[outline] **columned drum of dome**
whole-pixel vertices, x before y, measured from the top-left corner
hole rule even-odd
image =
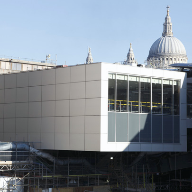
[[[169,7],[167,7],[167,14],[165,18],[165,22],[163,25],[163,30],[162,37],[161,37],[154,42],[151,47],[149,53],[147,60],[147,67],[160,68],[164,68],[164,69],[168,68],[172,68],[173,67],[169,66],[170,64],[179,63],[177,62],[187,63],[188,59],[187,57],[185,48],[181,41],[177,39],[177,38],[173,36],[171,19],[169,15]]]

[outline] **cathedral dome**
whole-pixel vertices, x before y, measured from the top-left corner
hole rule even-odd
[[[150,49],[149,54],[147,58],[147,67],[160,68],[171,68],[170,64],[182,62],[180,63],[187,63],[188,58],[187,57],[185,48],[181,41],[177,39],[177,38],[173,36],[172,27],[171,18],[169,14],[169,7],[167,7],[167,14],[165,18],[165,21],[163,25],[163,31],[162,36],[153,43]]]
[[[148,58],[154,57],[165,56],[186,56],[186,51],[184,46],[181,41],[176,38],[177,37],[169,36],[162,37],[164,36],[162,36],[154,42],[150,49]]]

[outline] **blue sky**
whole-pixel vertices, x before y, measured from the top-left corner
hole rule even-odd
[[[0,0],[0,5],[1,9],[0,14],[1,25],[0,36],[0,56],[26,58],[44,61],[47,54],[51,54],[51,59],[55,59],[57,54],[57,64],[61,65],[65,64],[70,65],[80,64],[85,62],[87,56],[88,46],[91,47],[92,54],[94,62],[113,62],[123,61],[126,57],[129,48],[129,44],[132,43],[133,50],[138,63],[144,63],[148,55],[151,46],[155,40],[162,36],[163,25],[166,14],[166,6],[170,5],[170,14],[173,25],[173,35],[179,39],[184,45],[186,49],[188,58],[188,62],[192,62],[192,21],[191,0],[179,1],[181,0],[160,0],[162,1],[153,0],[64,0]]]

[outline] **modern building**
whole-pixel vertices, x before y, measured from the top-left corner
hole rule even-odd
[[[0,75],[0,93],[1,129],[0,140],[5,142],[14,141],[35,142],[35,148],[39,149],[60,150],[99,151],[151,151],[155,152],[160,151],[187,151],[186,138],[186,94],[187,78],[186,73],[171,71],[134,67],[123,65],[104,63],[93,63],[95,64],[73,66],[46,70],[23,72],[15,74]]]

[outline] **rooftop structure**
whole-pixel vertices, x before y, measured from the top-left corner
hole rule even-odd
[[[0,74],[9,73],[17,73],[21,71],[26,71],[48,69],[52,68],[56,66],[56,64],[43,61],[39,62],[35,61],[30,61],[17,59],[7,58],[0,58]]]
[[[127,60],[125,61],[125,65],[136,66],[137,66],[137,61],[135,59],[134,53],[132,48],[132,44],[130,42],[130,46],[127,56]]]
[[[163,31],[162,36],[153,43],[150,49],[149,54],[147,58],[147,67],[160,68],[166,69],[169,68],[173,68],[169,66],[171,65],[170,64],[182,62],[183,63],[187,63],[188,58],[187,57],[185,48],[181,41],[177,39],[177,38],[173,36],[171,19],[169,13],[169,7],[167,7],[167,14],[165,18],[165,22],[163,25]]]
[[[87,56],[86,60],[86,64],[88,64],[93,63],[93,60],[91,52],[91,48],[89,48],[88,56]]]

